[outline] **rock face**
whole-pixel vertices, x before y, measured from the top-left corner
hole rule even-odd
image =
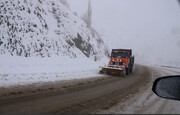
[[[72,58],[85,57],[91,58],[95,60],[99,60],[105,56],[109,56],[108,48],[107,48],[97,32],[93,29],[89,29],[85,23],[81,19],[74,15],[74,14],[66,5],[62,4],[61,0],[1,0],[0,3],[0,54],[3,55],[22,56],[29,57],[33,56],[46,57],[50,57],[54,55],[63,56],[67,56]]]

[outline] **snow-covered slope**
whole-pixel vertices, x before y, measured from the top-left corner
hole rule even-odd
[[[95,60],[99,60],[103,57],[109,55],[108,50],[103,41],[97,33],[87,28],[85,23],[81,19],[74,15],[70,9],[66,6],[62,4],[60,0],[1,0],[0,3],[0,55],[8,55],[17,56],[32,57],[36,56],[41,57],[50,57],[54,55],[59,56],[67,56],[72,58],[83,57],[87,57]]]

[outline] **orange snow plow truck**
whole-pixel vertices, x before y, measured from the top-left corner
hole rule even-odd
[[[129,73],[132,73],[134,62],[134,56],[132,56],[132,49],[112,49],[111,58],[109,62],[108,66],[102,67],[100,71],[101,74],[105,74],[112,75],[122,76],[129,75]]]

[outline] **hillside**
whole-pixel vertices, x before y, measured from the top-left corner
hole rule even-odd
[[[6,55],[28,57],[41,57],[62,56],[66,56],[71,58],[86,57],[90,58],[94,60],[101,60],[102,57],[109,55],[108,50],[103,41],[100,37],[97,32],[93,31],[86,27],[86,25],[81,19],[74,15],[72,11],[66,6],[62,4],[60,0],[27,0],[1,0],[0,5],[0,55]]]

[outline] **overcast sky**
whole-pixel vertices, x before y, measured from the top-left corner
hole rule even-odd
[[[137,58],[143,58],[149,60],[147,61],[162,63],[166,62],[175,64],[180,66],[180,6],[176,0],[91,0],[92,6],[92,19],[93,27],[101,34],[104,41],[108,44],[110,48],[132,48]],[[84,12],[86,12],[88,4],[88,0],[68,0],[70,4],[72,11],[76,11],[80,17]]]

